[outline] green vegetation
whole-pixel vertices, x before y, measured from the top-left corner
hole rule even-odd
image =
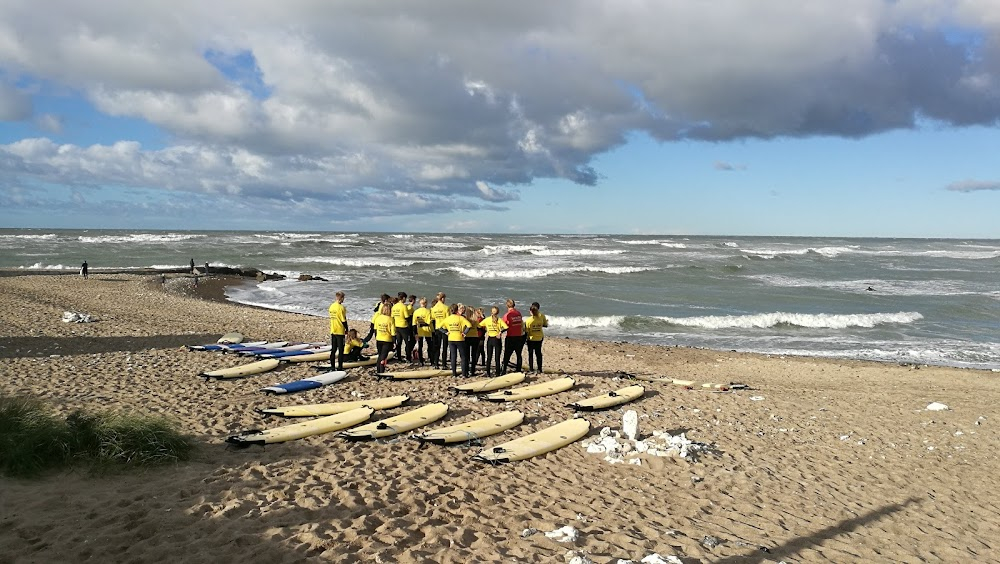
[[[55,414],[42,402],[33,398],[0,396],[0,474],[18,477],[36,477],[48,471],[84,464],[93,471],[106,471],[154,465],[187,460],[193,449],[193,443],[178,432],[173,424],[162,418],[120,414],[116,413],[75,411],[63,419]]]

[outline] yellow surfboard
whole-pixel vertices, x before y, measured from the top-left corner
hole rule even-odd
[[[244,447],[256,444],[261,445],[290,441],[310,436],[344,429],[363,422],[369,419],[374,410],[368,407],[361,407],[346,412],[266,430],[257,430],[247,431],[227,438],[226,442]]]
[[[369,407],[375,410],[385,410],[401,406],[409,400],[409,396],[403,395],[352,401],[304,405],[297,405],[258,409],[261,414],[289,417],[323,416],[346,412],[361,407]]]
[[[617,406],[639,398],[644,394],[645,389],[639,385],[635,385],[590,398],[568,404],[568,407],[583,411],[592,411],[604,409]]]
[[[500,376],[466,383],[451,388],[457,392],[472,394],[478,393],[491,392],[523,382],[525,375],[523,372],[516,372]]]
[[[377,356],[373,356],[366,360],[350,362],[346,362],[342,365],[344,369],[368,366],[374,366],[378,361]],[[311,368],[322,370],[335,370],[339,368],[332,368],[331,365],[318,365]],[[389,353],[387,360],[391,360],[394,356],[394,353]],[[295,357],[289,357],[290,360]]]
[[[253,375],[269,371],[277,367],[280,363],[279,359],[267,359],[230,368],[216,370],[202,373],[201,375],[207,379],[212,378],[225,379],[236,378]]]
[[[575,381],[569,377],[557,379],[494,393],[485,396],[487,400],[491,401],[500,402],[513,401],[538,398],[565,391],[571,388],[575,385]]]
[[[283,358],[282,360],[294,363],[305,362],[328,361],[331,355],[330,351],[291,356]]]
[[[465,442],[493,435],[510,429],[522,423],[525,415],[519,411],[506,411],[491,416],[464,423],[422,432],[414,437],[422,442],[428,442],[436,444],[443,444]]]
[[[448,406],[443,403],[432,403],[402,414],[338,433],[339,437],[355,440],[364,440],[381,438],[396,435],[434,422],[445,416],[448,411]]]
[[[495,463],[517,461],[547,453],[572,443],[586,435],[590,429],[590,423],[586,419],[578,418],[567,420],[529,435],[524,436],[506,443],[485,449],[472,458],[476,460]]]
[[[449,375],[452,373],[448,370],[432,369],[427,369],[423,370],[414,370],[398,372],[387,372],[380,375],[378,377],[395,380],[416,379],[423,379],[441,376]]]

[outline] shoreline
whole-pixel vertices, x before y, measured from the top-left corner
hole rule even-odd
[[[214,300],[190,294],[187,286],[161,287],[157,275],[101,274],[92,277],[0,276],[0,394],[37,396],[61,414],[80,407],[167,416],[199,444],[192,462],[130,474],[97,477],[66,472],[31,482],[0,477],[0,540],[9,561],[163,561],[183,552],[186,561],[206,564],[220,560],[442,562],[496,561],[541,563],[563,560],[569,550],[598,562],[672,555],[689,562],[944,561],[984,561],[1000,557],[1000,496],[993,487],[1000,433],[994,413],[1000,398],[1000,378],[988,372],[941,367],[914,368],[868,361],[846,361],[555,338],[545,340],[545,367],[572,373],[573,390],[517,404],[498,404],[450,392],[451,376],[400,382],[376,379],[371,368],[353,369],[337,384],[289,396],[264,396],[261,387],[315,375],[310,366],[288,364],[261,375],[226,381],[204,381],[199,372],[247,363],[241,356],[187,351],[182,345],[206,343],[233,329],[259,339],[326,340],[326,319],[218,301],[218,287],[198,288]],[[326,434],[249,450],[228,449],[223,439],[242,430],[267,428],[298,421],[261,417],[256,408],[354,400],[401,394],[411,397],[408,406],[376,414],[373,421],[430,403],[446,402],[450,409],[440,427],[516,408],[526,415],[523,425],[472,446],[444,448],[404,438],[357,444]],[[496,466],[471,461],[473,453],[575,416],[565,404],[637,383],[615,376],[620,371],[704,382],[745,382],[751,389],[725,392],[642,380],[643,398],[610,411],[577,414],[591,422],[590,439],[607,427],[620,431],[624,410],[637,411],[641,438],[667,432],[708,446],[698,459],[639,454],[639,464],[611,464],[577,444],[522,462]],[[576,541],[561,543],[541,534],[569,525],[580,533]],[[93,314],[94,323],[62,323],[64,310]],[[927,411],[931,401],[948,405],[944,411]],[[530,376],[532,383],[557,376]]]

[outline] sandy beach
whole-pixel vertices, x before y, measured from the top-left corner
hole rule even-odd
[[[698,458],[642,456],[639,464],[613,464],[575,444],[529,461],[493,466],[470,460],[483,446],[439,447],[409,439],[356,443],[325,435],[243,451],[226,447],[225,438],[241,430],[281,425],[290,421],[259,416],[254,408],[409,394],[410,406],[375,414],[379,418],[432,402],[448,402],[451,411],[438,427],[512,408],[450,393],[451,377],[401,382],[375,380],[373,369],[355,369],[338,384],[282,398],[266,397],[259,388],[316,374],[308,364],[288,364],[270,373],[229,381],[204,381],[198,373],[248,362],[232,355],[187,351],[184,345],[210,343],[232,330],[254,339],[319,341],[328,339],[326,319],[220,302],[226,279],[202,280],[196,294],[187,276],[172,276],[162,286],[158,275],[92,273],[89,280],[71,276],[0,276],[0,393],[37,395],[61,412],[83,407],[167,416],[199,443],[193,461],[138,473],[101,477],[76,472],[32,480],[0,479],[0,562],[564,562],[575,556],[599,562],[674,556],[685,562],[1000,562],[1000,498],[994,486],[1000,443],[996,405],[1000,404],[1000,375],[989,371],[788,357],[554,338],[544,341],[545,366],[572,374],[578,383],[571,391],[514,405],[528,416],[523,425],[483,442],[488,447],[573,417],[567,403],[635,383],[612,375],[617,371],[702,382],[743,383],[752,389],[721,392],[648,381],[643,399],[611,411],[584,414],[596,436],[605,425],[619,430],[625,409],[638,412],[640,436],[664,430],[712,446]],[[568,525],[579,531],[575,542],[559,542],[543,534]],[[93,323],[63,323],[65,310],[96,317]],[[932,401],[946,404],[947,411],[927,411]]]

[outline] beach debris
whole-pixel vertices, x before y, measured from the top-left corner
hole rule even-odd
[[[565,542],[575,542],[579,537],[579,531],[570,525],[566,525],[558,529],[544,533],[546,537],[562,543]]]
[[[664,431],[653,431],[650,437],[640,438],[636,427],[635,435],[636,439],[631,439],[625,436],[619,431],[604,426],[596,437],[584,441],[580,444],[590,454],[605,454],[605,460],[611,464],[622,463],[641,465],[641,455],[662,457],[675,456],[691,461],[696,461],[699,453],[710,450],[710,445],[693,441],[687,438],[684,433],[673,435]],[[636,413],[630,409],[623,417],[623,429],[631,418],[628,413]]]
[[[631,441],[635,441],[638,431],[638,419],[637,412],[633,410],[627,410],[623,416],[623,431],[626,437]]]
[[[69,311],[65,311],[62,316],[62,321],[66,323],[89,323],[94,321],[94,319],[91,315],[82,313]]]
[[[653,553],[639,560],[639,564],[683,564],[682,560],[676,556],[672,555],[662,556],[658,553]],[[627,559],[618,559],[615,564],[636,564],[635,561]]]
[[[709,535],[705,535],[700,543],[708,549],[712,549],[721,544],[721,541],[716,537]]]
[[[568,564],[593,564],[595,563],[584,554],[579,553],[575,551],[568,551],[564,557]]]
[[[752,401],[761,401],[765,400],[765,397],[763,396],[752,396],[748,398]]]
[[[526,538],[535,534],[539,531],[538,530],[534,528],[529,527],[522,530],[521,535],[520,533],[521,538]]]
[[[929,411],[940,411],[949,410],[948,406],[942,403],[938,402],[929,403],[925,409]]]

